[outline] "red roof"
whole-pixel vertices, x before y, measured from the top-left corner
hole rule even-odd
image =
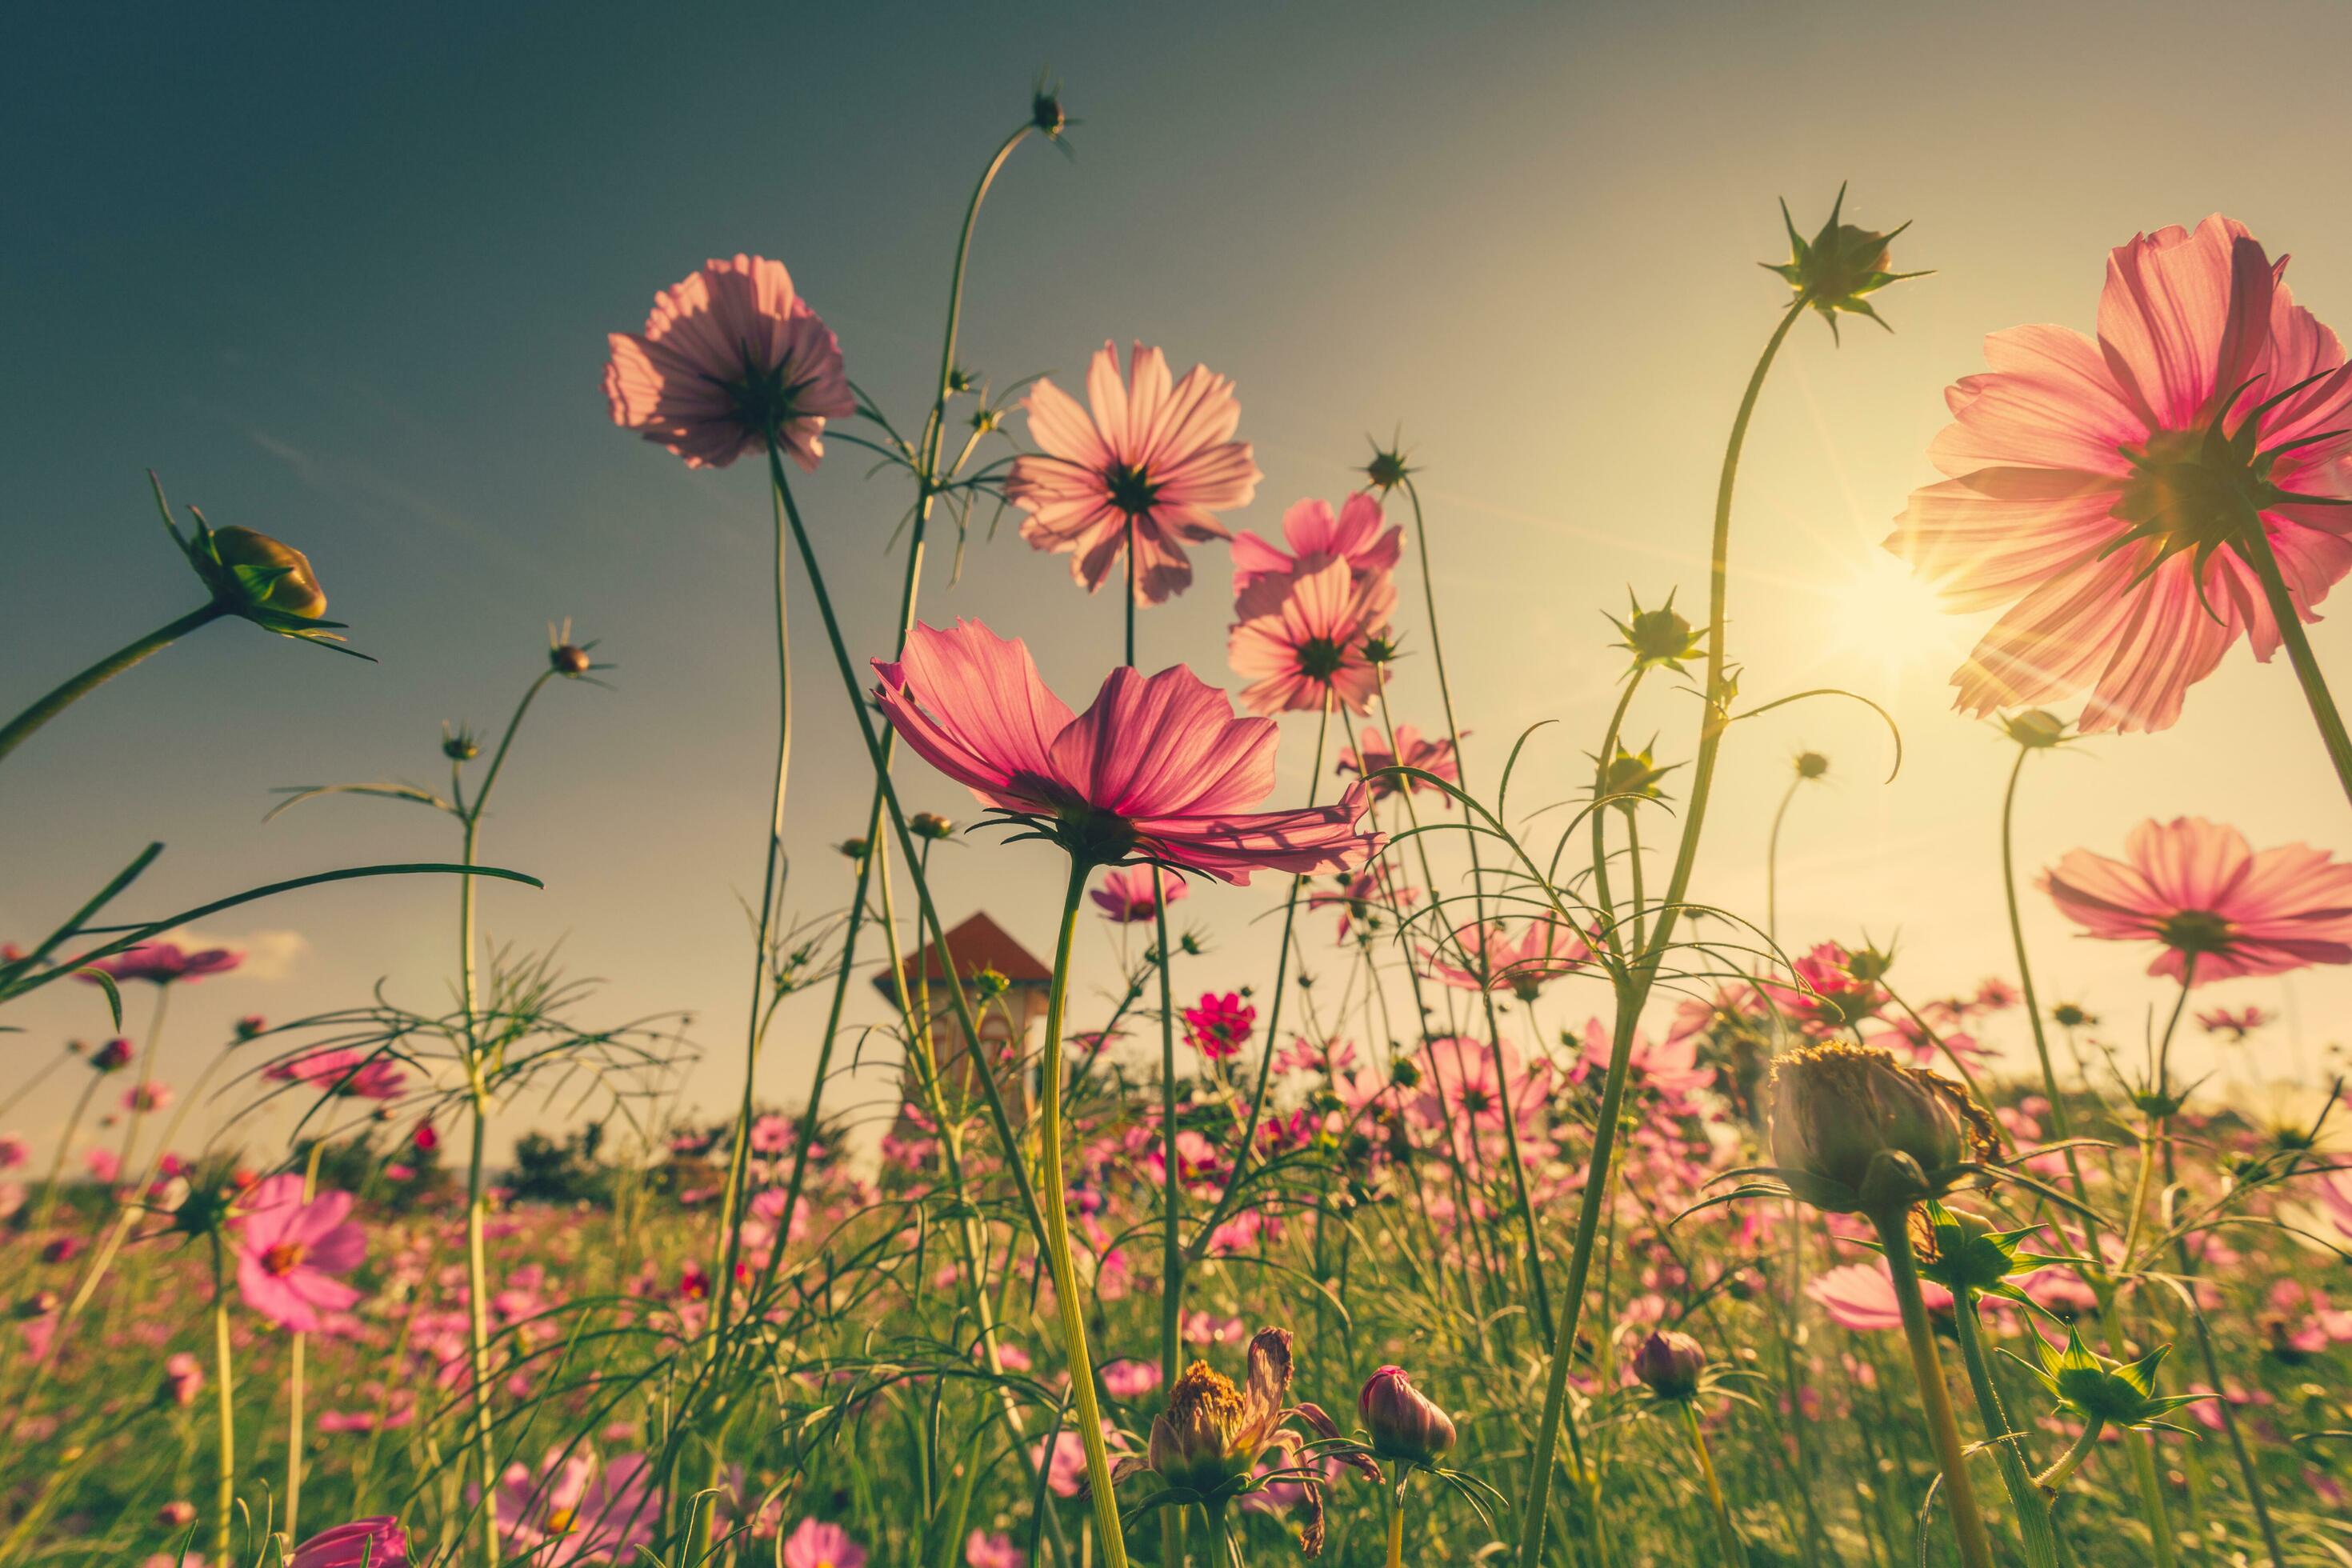
[[[947,942],[960,974],[968,980],[982,970],[994,970],[1016,985],[1048,985],[1053,972],[1010,936],[984,912],[976,912],[947,933]],[[921,953],[907,958],[900,968],[908,984],[915,983],[919,963],[928,981],[944,984],[948,977],[935,945],[927,945]],[[872,983],[884,995],[895,998],[895,989],[888,975],[876,974]]]

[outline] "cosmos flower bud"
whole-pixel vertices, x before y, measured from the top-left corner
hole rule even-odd
[[[1659,785],[1672,767],[1657,767],[1649,750],[1629,751],[1620,745],[1602,773],[1601,794],[1630,812],[1636,798],[1652,799],[1663,798]]]
[[[1423,1074],[1417,1063],[1406,1057],[1400,1056],[1391,1061],[1390,1076],[1392,1083],[1402,1089],[1416,1088],[1422,1081]]]
[[[1631,1366],[1635,1377],[1661,1399],[1687,1402],[1696,1396],[1708,1357],[1696,1338],[1677,1331],[1661,1330],[1651,1332],[1636,1352]]]
[[[1792,255],[1786,264],[1761,264],[1785,279],[1798,294],[1800,303],[1814,310],[1836,331],[1837,313],[1856,313],[1886,326],[1864,297],[1899,280],[1926,275],[1920,272],[1896,273],[1886,270],[1890,242],[1909,226],[1907,223],[1883,234],[1840,221],[1844,191],[1842,187],[1830,216],[1810,242],[1798,233],[1783,202],[1781,208]]]
[[[845,858],[854,861],[863,858],[867,852],[869,847],[866,840],[861,837],[852,837],[842,841],[835,846],[836,851]]]
[[[258,611],[306,620],[320,619],[327,608],[327,598],[304,552],[257,531],[237,525],[210,531],[209,537],[216,569],[205,575],[216,596],[232,604],[240,615]]]
[[[445,757],[457,762],[470,761],[479,755],[479,744],[470,731],[461,727],[453,731],[445,723],[441,749]]]
[[[945,840],[952,835],[955,826],[952,821],[938,814],[919,811],[909,817],[908,823],[909,831],[916,837],[934,841]]]
[[[21,1298],[16,1307],[16,1317],[28,1320],[47,1316],[56,1313],[63,1303],[56,1290],[39,1289]]]
[[[2042,710],[2028,710],[2009,716],[2003,722],[2003,731],[2012,742],[2026,749],[2048,749],[2061,744],[2064,739],[2066,721]]]
[[[1359,1409],[1376,1456],[1426,1465],[1454,1447],[1457,1431],[1448,1414],[1413,1386],[1402,1366],[1383,1365],[1366,1382],[1360,1394]]]
[[[1609,617],[1621,633],[1621,640],[1616,646],[1632,653],[1635,669],[1664,668],[1681,671],[1685,668],[1683,661],[1698,656],[1702,637],[1687,619],[1674,608],[1671,591],[1664,605],[1646,611],[1629,595],[1629,618]]]
[[[585,674],[591,667],[591,656],[584,647],[568,643],[561,643],[551,648],[550,654],[551,666],[557,672],[571,678]]]
[[[1849,953],[1845,966],[1848,973],[1856,981],[1867,985],[1880,982],[1892,970],[1894,954],[1869,946],[1865,946]]]
[[[1773,1063],[1769,1137],[1774,1163],[1800,1198],[1825,1211],[1889,1214],[1948,1190],[1968,1173],[1960,1167],[1992,1157],[1998,1144],[1990,1118],[1959,1086],[1930,1070],[1901,1064],[1885,1049],[1830,1043],[1786,1053]]]
[[[132,1055],[132,1047],[127,1038],[118,1037],[109,1040],[89,1058],[91,1067],[101,1073],[110,1073],[118,1070],[129,1063]]]
[[[239,1042],[246,1042],[257,1037],[267,1030],[266,1019],[260,1015],[250,1015],[240,1017],[235,1025],[235,1033]]]
[[[1795,761],[1795,771],[1800,778],[1811,780],[1823,777],[1830,769],[1830,760],[1824,755],[1816,752],[1808,751],[1800,752]]]
[[[1058,139],[1069,124],[1066,110],[1058,96],[1058,84],[1050,84],[1041,79],[1033,96],[1030,124],[1051,139]]]

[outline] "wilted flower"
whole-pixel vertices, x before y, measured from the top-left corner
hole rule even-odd
[[[1454,1423],[1445,1411],[1413,1386],[1403,1368],[1391,1364],[1379,1368],[1360,1392],[1359,1409],[1376,1457],[1428,1465],[1453,1447],[1458,1436]]]
[[[1775,1058],[1771,1084],[1770,1145],[1777,1173],[1801,1200],[1828,1212],[1886,1213],[1948,1190],[1997,1152],[1997,1137],[1991,1119],[1958,1085],[1927,1068],[1904,1066],[1884,1049],[1837,1043],[1804,1047]]]

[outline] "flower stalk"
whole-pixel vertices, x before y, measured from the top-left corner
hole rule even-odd
[[[1991,1568],[1994,1561],[1966,1466],[1966,1456],[1925,1307],[1906,1222],[1906,1208],[1870,1215],[1886,1258],[1927,1425],[1944,1479],[1947,1501],[1964,1568]]]

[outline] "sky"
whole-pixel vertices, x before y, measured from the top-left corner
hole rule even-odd
[[[614,664],[610,690],[559,685],[533,709],[484,830],[483,855],[547,883],[483,892],[488,933],[596,981],[583,1023],[682,1011],[705,1058],[680,1092],[717,1111],[740,1085],[749,936],[772,740],[766,498],[753,468],[697,472],[610,424],[598,389],[605,341],[708,256],[774,256],[840,336],[852,375],[904,426],[926,405],[961,204],[1043,69],[1063,82],[1070,154],[1024,144],[980,217],[961,360],[1001,384],[1041,372],[1073,385],[1102,342],[1140,340],[1234,378],[1264,483],[1231,524],[1272,533],[1290,501],[1345,495],[1374,437],[1402,435],[1423,485],[1436,595],[1475,783],[1532,727],[1514,801],[1557,802],[1579,788],[1622,670],[1603,610],[1704,595],[1706,535],[1724,431],[1782,299],[1780,197],[1810,231],[1845,182],[1849,218],[1903,234],[1895,264],[1935,272],[1880,297],[1893,332],[1801,323],[1763,396],[1742,468],[1733,547],[1731,645],[1758,699],[1835,682],[1881,701],[1903,731],[1905,766],[1859,704],[1811,701],[1739,728],[1726,752],[1696,895],[1759,910],[1769,820],[1800,747],[1833,763],[1790,810],[1779,859],[1783,939],[1895,942],[1906,992],[1937,995],[2011,970],[1997,863],[2007,743],[1949,709],[1948,677],[1985,619],[1940,616],[1879,549],[1985,333],[2022,321],[2092,326],[2106,249],[2138,232],[2224,210],[2252,226],[2322,320],[2352,321],[2352,210],[2315,195],[2311,156],[2341,140],[2336,79],[2352,13],[2334,5],[2243,6],[2232,31],[2293,47],[2215,48],[2208,5],[1257,5],[694,8],[520,3],[491,7],[46,6],[19,18],[0,76],[0,282],[15,305],[0,416],[0,708],[10,709],[198,601],[157,527],[145,483],[307,549],[366,665],[223,623],[164,652],[56,721],[0,772],[0,939],[43,932],[152,838],[169,849],[120,909],[157,916],[240,887],[352,863],[451,856],[455,826],[417,808],[345,798],[262,821],[276,785],[441,775],[440,724],[500,725],[565,616]],[[2028,769],[2015,830],[2029,871],[2079,845],[2111,853],[2141,818],[2202,814],[2273,842],[2347,848],[2345,809],[2285,663],[2261,668],[2241,646],[2165,734],[2098,740]],[[387,994],[430,1011],[448,994],[455,892],[422,878],[315,890],[225,915],[201,934],[253,947],[255,963],[174,995],[160,1077],[190,1082],[240,1014],[284,1019]],[[929,557],[920,609],[1027,637],[1050,683],[1080,705],[1119,655],[1117,595],[1089,599],[1007,524]],[[814,919],[843,902],[866,766],[798,574],[788,909]],[[842,444],[799,491],[856,653],[887,654],[902,560],[890,541],[907,490]],[[2139,951],[2084,942],[2029,888],[2024,903],[2044,995],[2086,1004],[2128,1047],[2168,995]],[[970,838],[934,858],[943,913],[982,909],[1049,955],[1062,869],[1048,848]],[[2321,1071],[2352,990],[2339,971],[2200,994],[2286,1015],[2252,1056],[2186,1051],[2231,1082]],[[1271,984],[1273,879],[1180,906],[1212,951],[1178,972],[1181,991]],[[1227,680],[1223,551],[1207,546],[1194,593],[1141,618],[1139,658]],[[108,1028],[96,993],[66,984],[9,1010],[11,1083]],[[759,1085],[778,1104],[804,1096],[823,1005],[801,998],[781,1014]],[[1406,571],[1399,719],[1439,724],[1417,572]],[[1628,726],[1686,758],[1696,715],[1662,682]],[[25,1097],[0,1129],[53,1141],[79,1068]],[[1116,947],[1091,923],[1080,945],[1079,1019],[1098,1015]],[[1306,798],[1315,720],[1286,720],[1278,804]],[[907,802],[970,820],[970,797],[908,761]],[[2313,630],[2320,659],[2352,685],[2352,638],[2336,616]],[[866,1069],[835,1103],[888,1104],[887,1047]],[[1598,984],[1571,981],[1545,1007],[1567,1024],[1604,1005]],[[501,1112],[506,1134],[575,1111],[535,1098]]]

